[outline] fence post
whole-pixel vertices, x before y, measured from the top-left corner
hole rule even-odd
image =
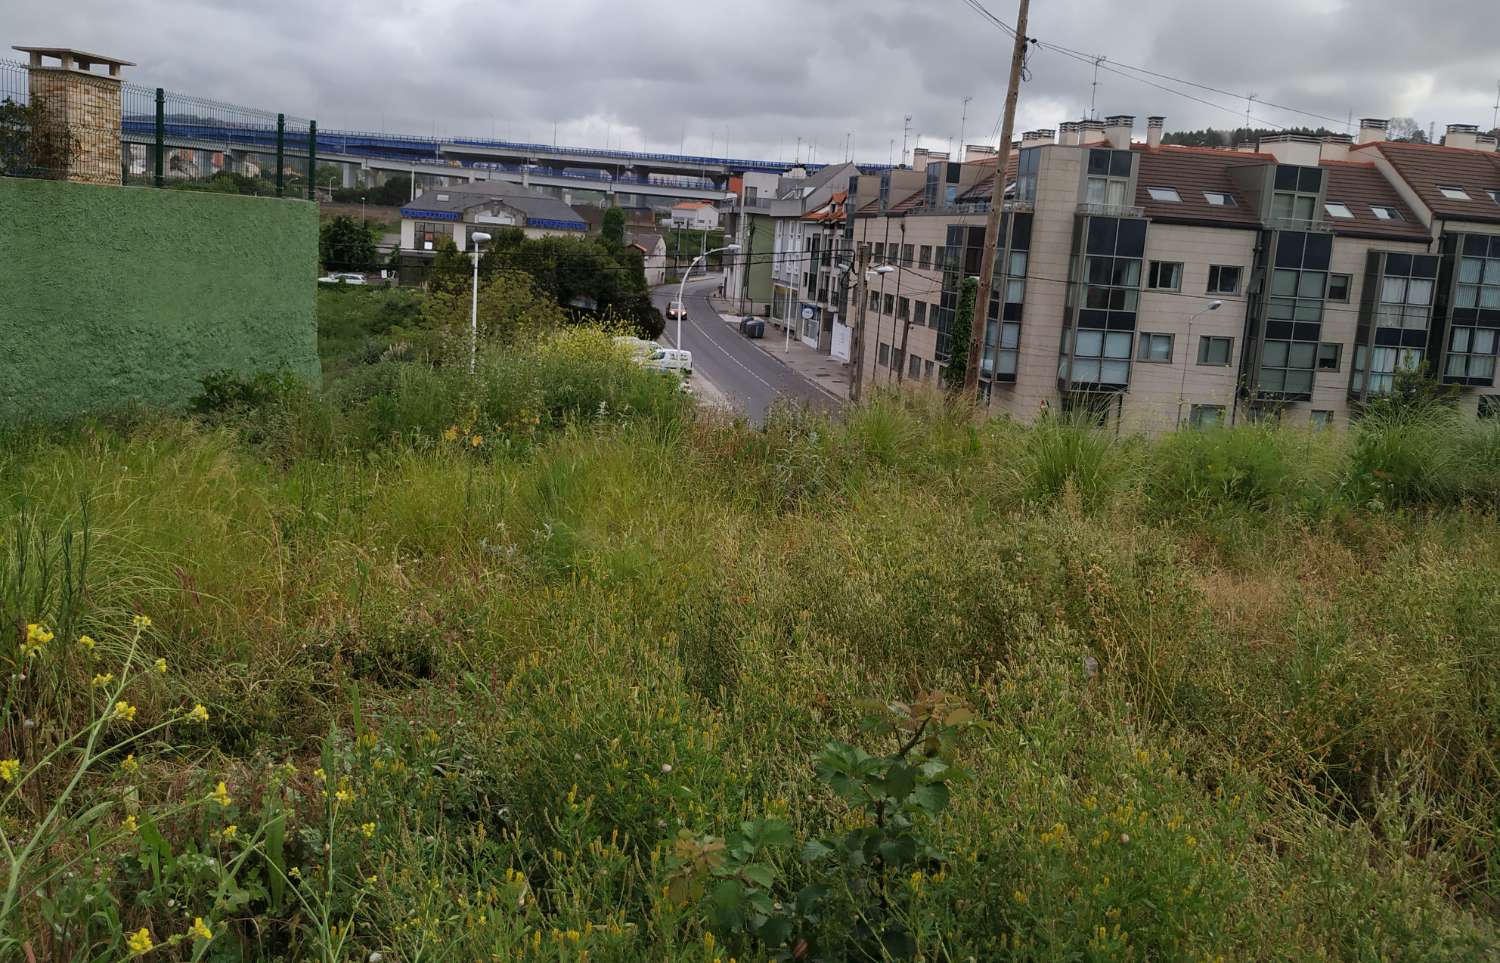
[[[165,163],[164,159],[165,147],[165,100],[163,88],[157,88],[155,94],[155,131],[154,154],[154,186],[160,188],[164,186],[165,174]]]
[[[285,137],[285,117],[284,113],[278,113],[277,120],[275,166],[275,188],[277,197],[284,197],[284,159]]]
[[[316,121],[310,121],[308,137],[308,199],[317,202],[316,186],[317,142],[317,126]]]

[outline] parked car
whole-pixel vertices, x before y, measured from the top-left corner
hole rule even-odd
[[[656,348],[642,363],[647,369],[668,372],[676,372],[688,377],[692,372],[692,353],[688,350],[668,348]]]
[[[688,319],[688,315],[683,303],[673,299],[669,304],[665,314],[668,320]]]
[[[319,278],[318,282],[322,284],[333,284],[366,285],[368,281],[363,274],[351,272],[337,272]]]

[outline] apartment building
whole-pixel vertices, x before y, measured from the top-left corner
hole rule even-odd
[[[1162,146],[1163,117],[1148,118],[1146,143],[1133,143],[1134,117],[1118,116],[1024,134],[1009,175],[993,292],[986,313],[980,392],[992,411],[1027,420],[1042,411],[1078,412],[1127,430],[1157,432],[1180,426],[1265,418],[1324,425],[1343,423],[1365,401],[1391,389],[1400,371],[1423,368],[1457,389],[1460,408],[1474,414],[1500,415],[1494,369],[1500,340],[1500,155],[1491,136],[1456,124],[1440,146],[1386,143],[1383,121],[1364,121],[1359,138],[1279,136],[1236,151]],[[990,184],[982,180],[971,188],[896,200],[883,211],[858,210],[856,231],[877,261],[897,266],[867,292],[863,384],[929,382],[957,351],[948,336],[963,277],[978,274]]]
[[[842,185],[860,172],[854,164],[828,165],[808,176],[795,176],[806,172],[795,170],[781,180],[777,196],[769,210],[772,235],[772,301],[769,318],[784,330],[788,325],[807,345],[826,351],[831,350],[833,315],[824,313],[825,299],[820,301],[818,295],[820,268],[833,261],[821,222],[805,220],[809,215],[826,210]]]

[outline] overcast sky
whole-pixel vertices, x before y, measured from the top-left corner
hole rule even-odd
[[[857,159],[884,163],[900,150],[904,116],[910,113],[913,139],[938,150],[959,138],[964,96],[970,96],[965,140],[992,141],[997,131],[1011,41],[960,0],[364,0],[354,3],[302,0],[0,0],[0,44],[66,45],[137,62],[127,77],[139,83],[317,119],[321,127],[552,141],[568,144],[724,154],[792,159],[823,161],[843,160],[848,140]],[[1409,115],[1421,122],[1491,124],[1500,76],[1500,4],[1493,0],[1038,0],[1029,32],[1033,37],[1261,100],[1251,111],[1257,126],[1315,124],[1320,120],[1266,106],[1271,101],[1335,118]],[[1168,129],[1242,125],[1247,101],[1152,79],[1229,109],[1218,109],[1104,70],[1099,73],[1098,114],[1135,113],[1140,137],[1148,114],[1165,114]],[[1016,132],[1081,117],[1088,109],[1093,68],[1045,49],[1035,49],[1020,101]],[[1013,24],[1015,0],[984,0],[992,13]]]

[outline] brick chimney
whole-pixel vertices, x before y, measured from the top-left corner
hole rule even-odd
[[[1446,128],[1445,136],[1442,141],[1442,146],[1472,149],[1477,148],[1478,125],[1460,124],[1449,124]]]
[[[1131,115],[1114,115],[1107,118],[1105,122],[1105,138],[1113,148],[1123,150],[1130,149],[1134,122],[1135,118]]]
[[[1361,118],[1356,144],[1378,143],[1386,140],[1389,123],[1388,119]]]
[[[1161,147],[1164,131],[1165,117],[1158,115],[1147,117],[1147,143],[1149,148],[1154,149]]]
[[[35,113],[32,135],[33,162],[46,169],[51,177],[77,182],[119,185],[122,177],[121,120],[121,68],[135,65],[127,61],[66,48],[15,46],[29,57],[29,99]],[[94,66],[106,67],[106,74],[93,71]]]

